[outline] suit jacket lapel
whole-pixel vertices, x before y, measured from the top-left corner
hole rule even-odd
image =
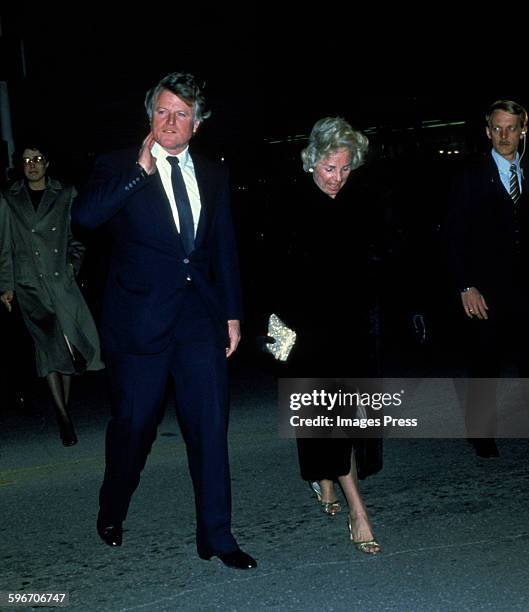
[[[201,210],[195,238],[195,248],[198,248],[202,243],[207,233],[207,227],[212,217],[211,212],[212,203],[214,199],[211,194],[212,185],[207,176],[207,171],[200,157],[193,155],[192,158],[198,187],[200,195],[201,205]]]
[[[501,179],[498,167],[491,154],[488,161],[489,171],[491,175],[491,182],[494,184],[498,197],[502,198],[512,204],[512,200],[510,194],[506,189]]]
[[[149,200],[152,204],[150,208],[155,218],[148,220],[160,228],[160,237],[174,247],[183,251],[183,245],[180,235],[176,226],[170,202],[163,186],[159,173],[156,173],[155,179],[148,188],[152,191]]]
[[[207,228],[211,218],[211,208],[215,199],[210,191],[215,188],[208,179],[208,173],[205,165],[200,158],[200,156],[192,155],[193,164],[199,192],[201,204],[201,210],[195,237],[195,249],[201,245],[207,233]],[[152,200],[154,204],[152,208],[159,221],[160,227],[168,229],[162,233],[166,239],[172,241],[176,240],[179,249],[183,250],[183,244],[175,223],[170,203],[164,188],[159,174],[156,174],[156,180],[152,182]]]

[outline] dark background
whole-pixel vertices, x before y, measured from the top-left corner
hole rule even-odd
[[[504,97],[524,101],[523,81],[518,78],[497,78],[489,57],[480,57],[479,45],[464,47],[453,28],[440,34],[418,30],[411,45],[405,34],[385,40],[383,31],[352,22],[339,29],[340,15],[327,22],[324,16],[313,15],[307,26],[302,22],[285,22],[284,14],[268,15],[252,10],[165,8],[142,6],[113,17],[98,10],[77,7],[54,12],[48,5],[9,14],[0,14],[1,51],[0,79],[8,82],[15,139],[40,132],[73,169],[82,155],[128,146],[138,146],[148,128],[143,105],[144,93],[165,74],[178,69],[193,72],[206,82],[207,99],[213,113],[194,143],[216,155],[224,155],[233,165],[251,169],[257,158],[278,156],[277,152],[264,146],[265,140],[284,140],[295,135],[306,135],[315,121],[323,116],[340,114],[361,130],[375,126],[381,140],[395,140],[411,129],[417,145],[431,136],[418,133],[421,120],[465,120],[469,131],[481,129],[483,113],[493,100]]]
[[[42,140],[51,148],[50,174],[82,187],[99,152],[126,147],[139,147],[149,128],[143,105],[145,92],[169,71],[189,70],[206,82],[205,94],[212,113],[195,138],[192,146],[230,165],[233,188],[233,204],[247,304],[247,330],[262,330],[263,317],[257,297],[263,289],[267,255],[273,247],[273,222],[282,217],[282,188],[303,179],[299,154],[316,119],[340,114],[370,137],[368,163],[354,174],[370,197],[357,205],[368,211],[378,237],[376,252],[378,315],[386,349],[402,355],[402,347],[415,341],[409,318],[416,312],[428,313],[429,331],[443,339],[458,307],[443,268],[441,236],[448,186],[464,160],[490,149],[484,134],[484,114],[489,105],[498,98],[510,98],[528,106],[523,79],[506,70],[498,72],[487,51],[491,42],[470,42],[461,23],[436,21],[438,28],[418,27],[410,34],[395,25],[392,37],[379,21],[348,21],[330,5],[310,13],[307,26],[300,20],[287,22],[282,12],[266,15],[254,8],[236,12],[226,7],[209,9],[154,5],[123,9],[117,17],[78,7],[54,12],[47,6],[1,15],[0,78],[8,83],[15,142],[28,138]],[[99,238],[85,237],[89,247],[82,284],[97,316],[104,254]],[[432,121],[447,126],[428,127]]]

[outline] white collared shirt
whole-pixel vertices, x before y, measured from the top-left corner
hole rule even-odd
[[[195,237],[201,210],[200,195],[196,179],[194,167],[192,159],[189,153],[189,149],[187,146],[184,151],[177,155],[190,203],[193,217]],[[169,200],[174,220],[178,231],[180,231],[179,217],[175,199],[173,192],[171,177],[171,166],[166,158],[170,155],[156,142],[151,149],[151,153],[156,159],[156,165],[166,194]]]

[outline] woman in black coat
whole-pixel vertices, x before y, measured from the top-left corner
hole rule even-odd
[[[296,332],[297,340],[282,376],[320,378],[355,378],[371,376],[369,348],[369,295],[366,272],[369,249],[365,224],[361,221],[364,215],[363,202],[355,199],[356,187],[348,180],[351,173],[362,164],[368,147],[368,139],[339,117],[326,117],[313,126],[308,145],[302,152],[303,166],[309,180],[304,179],[288,197],[287,242],[281,251],[284,256],[273,267],[281,276],[274,310],[284,322]],[[359,492],[351,438],[301,438],[297,437],[301,477],[310,482],[325,513],[334,515],[341,510],[334,489],[334,481],[340,482],[349,507],[348,521],[351,539],[360,551],[367,553],[379,553],[380,547],[374,538],[365,507]]]

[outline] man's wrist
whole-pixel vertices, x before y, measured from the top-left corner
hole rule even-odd
[[[147,178],[149,175],[149,174],[142,165],[138,162],[136,162],[137,165],[140,171],[139,176],[143,179]]]

